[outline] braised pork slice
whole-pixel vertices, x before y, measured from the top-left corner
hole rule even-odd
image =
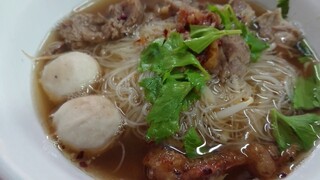
[[[222,149],[207,156],[196,159],[188,159],[183,155],[171,149],[163,147],[162,148],[158,147],[151,150],[145,157],[143,163],[146,168],[146,174],[149,179],[179,179],[183,180],[190,179],[207,179],[217,177],[224,175],[233,168],[241,166],[245,166],[250,167],[250,172],[258,177],[267,178],[271,177],[275,174],[276,161],[274,160],[265,146],[257,143],[252,143],[243,149],[243,153],[238,149]]]
[[[78,13],[73,15],[69,18],[64,21],[58,26],[58,30],[59,34],[65,43],[71,44],[72,47],[81,47],[86,44],[99,43],[105,41],[109,39],[117,39],[122,37],[125,35],[132,33],[135,24],[139,24],[143,19],[143,6],[139,0],[127,0],[117,4],[110,5],[105,14]]]
[[[282,10],[278,9],[272,12],[267,12],[260,16],[255,20],[259,28],[259,33],[260,37],[269,39],[269,42],[274,42],[278,44],[287,46],[291,47],[295,46],[297,42],[301,40],[302,36],[302,34],[300,30],[296,27],[282,18],[281,11]]]
[[[255,12],[252,8],[246,1],[242,0],[232,0],[230,3],[237,17],[240,18],[241,21],[245,23],[250,23],[251,21],[255,19],[256,15],[255,16]]]

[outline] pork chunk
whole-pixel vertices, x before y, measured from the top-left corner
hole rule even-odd
[[[241,76],[246,72],[246,68],[248,64],[250,61],[250,50],[248,46],[244,40],[240,35],[233,35],[229,36],[225,36],[221,39],[222,43],[222,48],[225,56],[227,60],[228,64],[224,69],[227,69],[230,73],[232,75],[236,75]]]
[[[269,42],[274,42],[278,44],[287,46],[291,47],[295,46],[297,42],[301,40],[302,36],[302,34],[300,30],[296,27],[282,18],[281,11],[282,10],[278,9],[272,12],[267,12],[260,16],[256,19],[256,22],[259,28],[259,33],[260,37],[264,38],[268,38]]]
[[[255,12],[249,4],[244,0],[232,0],[230,3],[236,15],[240,18],[242,22],[246,23],[250,23],[256,17]]]
[[[141,0],[128,0],[121,3],[109,6],[109,7],[106,14],[107,23],[102,26],[102,31],[104,35],[105,35],[107,39],[117,39],[124,36],[125,35],[132,33],[133,29],[134,29],[135,25],[141,23],[143,19],[144,8],[140,1]]]
[[[223,176],[224,175],[234,168],[242,166],[243,167],[249,167],[250,172],[260,178],[271,178],[275,173],[276,165],[277,167],[276,161],[272,157],[266,146],[258,143],[253,143],[237,149],[223,148],[213,153],[203,157],[195,159],[189,159],[183,155],[171,149],[163,147],[157,147],[152,149],[145,157],[143,163],[146,168],[147,177],[150,179],[179,179],[183,180],[192,179],[210,179]],[[243,152],[240,151],[241,148]]]
[[[112,5],[110,5],[105,14],[77,13],[75,14],[61,23],[58,27],[59,34],[64,41],[66,43],[70,45],[74,48],[81,47],[90,44],[100,43],[107,40],[111,40],[120,38],[124,36],[133,32],[135,25],[141,23],[143,19],[144,8],[140,1],[141,0],[128,0]]]
[[[241,77],[246,73],[248,64],[250,61],[250,50],[248,46],[244,40],[240,35],[232,35],[228,36],[224,36],[219,40],[212,43],[203,53],[198,56],[198,59],[201,63],[210,73],[215,74],[219,76],[221,81],[224,82],[228,78],[234,75],[240,77]]]
[[[81,46],[85,43],[87,42],[94,43],[98,43],[104,41],[106,38],[102,32],[101,31],[101,27],[105,22],[105,21],[102,17],[92,14],[85,13],[81,13],[79,14],[75,14],[70,17],[63,22],[62,22],[58,28],[59,34],[64,40],[67,43],[74,43],[74,46]]]
[[[196,159],[192,160],[188,159],[183,155],[173,150],[166,148],[160,148],[158,147],[151,150],[145,157],[143,162],[146,168],[147,177],[150,179],[180,179],[184,180],[189,179],[204,179],[212,177],[217,177],[223,175],[228,170],[233,167],[241,165],[246,162],[246,156],[242,154],[239,150],[235,151],[233,150],[229,151],[225,151],[205,158]]]

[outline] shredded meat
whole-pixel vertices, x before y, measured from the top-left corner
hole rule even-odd
[[[246,23],[250,23],[256,17],[255,12],[249,4],[243,0],[232,0],[230,3],[234,11],[238,18],[240,18],[242,22]]]
[[[260,16],[256,19],[256,24],[258,25],[259,29],[259,35],[263,38],[267,38],[271,42],[275,42],[278,44],[287,46],[292,47],[296,45],[298,41],[300,41],[302,37],[302,33],[294,26],[288,22],[283,19],[282,18],[280,9],[278,9],[272,12],[267,12]]]
[[[88,44],[96,43],[100,43],[109,39],[117,39],[123,37],[124,35],[131,34],[136,24],[140,24],[143,19],[143,7],[140,0],[127,0],[117,4],[110,5],[105,14],[78,13],[73,15],[67,19],[59,25],[58,30],[59,34],[65,43],[69,44],[73,47],[80,47],[84,46]]]
[[[145,157],[143,163],[146,168],[146,172],[148,179],[179,179],[183,180],[190,179],[207,179],[224,175],[233,168],[241,166],[249,166],[250,172],[258,177],[265,178],[269,178],[273,176],[276,170],[276,161],[272,157],[266,146],[256,143],[252,143],[245,148],[244,152],[242,152],[238,149],[221,149],[221,150],[203,158],[190,160],[183,155],[173,150],[164,147],[160,148],[158,147],[151,150]]]

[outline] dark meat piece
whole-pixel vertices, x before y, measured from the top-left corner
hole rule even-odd
[[[180,180],[189,179],[207,179],[213,177],[218,177],[225,174],[233,168],[241,166],[249,166],[250,171],[258,177],[268,178],[274,176],[276,165],[267,148],[260,144],[252,143],[245,148],[243,153],[238,149],[224,149],[202,158],[190,160],[181,154],[173,150],[166,148],[156,148],[151,150],[145,157],[143,163],[146,168],[147,177],[150,179],[182,179]]]
[[[135,25],[141,22],[143,18],[143,12],[144,10],[140,0],[127,0],[120,3],[114,5],[110,5],[105,15],[103,15],[84,13],[74,14],[59,25],[58,29],[59,35],[63,38],[66,43],[71,44],[72,47],[81,47],[87,44],[98,43],[102,42],[109,39],[117,39],[122,37],[127,34],[132,33],[133,29]]]
[[[259,35],[263,38],[268,38],[270,42],[275,42],[278,44],[287,46],[291,47],[295,46],[297,42],[301,40],[302,36],[302,34],[299,30],[291,24],[283,19],[282,18],[280,9],[277,9],[276,11],[270,12],[265,13],[257,18],[256,21],[257,26],[258,24],[259,30]]]
[[[202,63],[207,70],[213,74],[219,74],[221,81],[223,81],[233,75],[240,77],[244,75],[247,70],[247,66],[250,61],[250,50],[248,46],[240,35],[231,35],[222,37],[219,41],[212,43],[214,44],[210,45],[204,53],[205,53],[204,57],[206,58]],[[217,47],[217,42],[219,44]]]
[[[259,28],[259,33],[261,37],[266,38],[272,39],[274,35],[273,32],[273,27],[276,26],[280,25],[282,20],[281,12],[279,9],[273,12],[267,12],[260,16],[256,19],[256,23],[258,24]]]
[[[246,1],[242,0],[232,0],[230,3],[236,15],[236,16],[240,18],[242,22],[246,23],[250,23],[256,17],[255,12],[252,8]]]
[[[247,66],[250,61],[250,50],[248,46],[244,40],[240,35],[231,35],[229,36],[224,36],[221,40],[222,48],[225,56],[227,60],[227,65],[224,66],[224,70],[226,73],[230,73],[230,75],[236,75],[241,76],[245,74]]]
[[[144,9],[143,5],[141,4],[140,0],[128,0],[121,3],[109,6],[106,17],[107,18],[107,22],[106,24],[102,26],[102,31],[108,40],[109,39],[117,39],[123,36],[132,32],[136,24],[137,24],[141,23],[143,19]]]
[[[84,13],[82,14],[75,14],[73,15],[69,18],[64,21],[58,28],[59,33],[66,43],[75,43],[79,44],[76,46],[82,46],[80,45],[86,42],[97,43],[102,42],[105,38],[104,34],[101,31],[101,25],[104,24],[104,20],[101,16],[90,14]]]

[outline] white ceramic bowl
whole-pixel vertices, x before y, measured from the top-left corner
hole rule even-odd
[[[30,54],[35,55],[42,42],[45,38],[48,32],[54,27],[56,23],[70,12],[73,8],[82,4],[84,0],[7,0],[1,2],[0,9],[0,179],[25,179],[39,180],[42,179],[50,180],[63,179],[92,179],[75,167],[66,159],[60,153],[47,138],[39,122],[32,99],[31,77],[32,67],[32,62],[22,54],[22,49]],[[319,0],[310,0],[306,1],[296,0],[291,0],[290,7],[290,18],[299,23],[303,29],[310,43],[316,51],[320,53],[320,7]],[[312,154],[289,176],[288,180],[301,179],[320,179],[319,167],[320,157],[320,147],[316,147]],[[276,0],[257,0],[257,2],[270,8],[274,8]]]

